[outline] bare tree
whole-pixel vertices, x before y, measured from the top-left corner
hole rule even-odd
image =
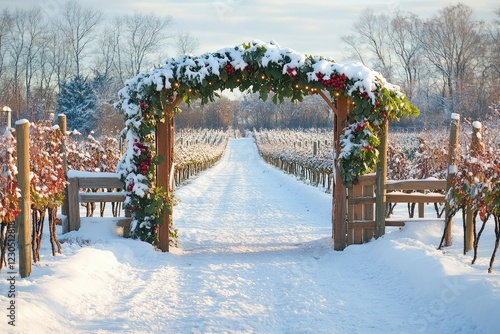
[[[493,28],[491,34],[492,39],[491,58],[492,65],[497,74],[497,76],[500,76],[500,57],[498,56],[500,53],[500,8],[495,11],[496,17],[496,18],[493,23]]]
[[[415,14],[407,13],[397,12],[390,22],[391,28],[389,31],[389,37],[392,49],[399,63],[402,74],[400,76],[404,81],[403,87],[410,101],[415,94],[415,92],[420,75],[420,71],[423,65],[423,56],[421,39],[419,35],[422,29],[422,22]]]
[[[8,48],[8,40],[9,32],[11,28],[12,22],[11,14],[8,10],[4,10],[0,15],[0,80],[3,77],[5,70],[7,50]]]
[[[376,69],[377,69],[387,78],[391,81],[392,73],[392,56],[390,48],[390,44],[388,37],[390,27],[389,24],[390,20],[388,16],[384,14],[377,15],[369,8],[363,11],[359,20],[354,25],[354,29],[357,33],[357,39],[354,39],[352,44],[359,42],[364,44],[371,55]],[[356,54],[359,51],[359,47],[356,47]]]
[[[462,85],[466,83],[466,76],[475,65],[475,63],[484,49],[482,36],[484,33],[484,23],[475,19],[473,13],[472,9],[464,4],[458,4],[453,6],[449,6],[440,11],[438,15],[424,23],[422,39],[426,57],[442,76],[443,84],[445,88],[443,92],[450,102],[449,112],[459,112],[460,97]]]
[[[176,37],[176,42],[177,54],[180,56],[186,54],[191,54],[196,52],[200,45],[199,39],[194,37],[188,32],[180,32]]]
[[[90,8],[83,8],[76,0],[72,0],[65,3],[62,7],[61,17],[55,22],[64,34],[71,51],[73,59],[75,63],[75,75],[78,76],[81,74],[81,70],[82,62],[89,53],[91,44],[95,39],[98,24],[101,22],[103,15],[101,12]]]
[[[105,77],[109,77],[114,65],[117,61],[116,58],[118,54],[118,48],[119,46],[118,41],[119,31],[115,26],[109,25],[104,28],[99,37],[96,43],[95,54],[94,72],[104,75]]]
[[[360,61],[363,65],[367,66],[368,64],[365,62],[363,54],[367,51],[364,50],[364,45],[362,39],[359,35],[355,34],[349,34],[351,35],[347,35],[341,36],[341,40],[347,45],[347,49],[350,53],[348,57],[350,59]]]
[[[9,54],[11,63],[10,66],[12,70],[10,83],[11,95],[10,103],[13,110],[15,110],[15,115],[17,119],[21,118],[21,110],[24,104],[21,91],[22,91],[21,79],[24,67],[23,56],[25,49],[27,29],[27,11],[25,10],[16,9],[12,15],[12,23],[11,28],[9,31]]]
[[[42,15],[42,13],[39,7],[35,7],[25,13],[26,17],[26,40],[24,57],[25,69],[25,107],[27,113],[33,116],[33,111],[31,107],[32,97],[32,82],[38,71],[39,75],[40,66],[36,61],[39,57],[44,47],[43,43],[45,34],[47,33],[47,26]]]
[[[157,16],[153,14],[135,13],[134,15],[126,15],[119,19],[122,30],[119,37],[120,43],[118,59],[125,65],[125,70],[121,72],[128,77],[135,75],[141,72],[146,63],[152,65],[149,58],[154,54],[157,53],[157,49],[163,47],[168,39],[173,36],[166,31],[173,24],[173,20],[171,16],[163,17]]]

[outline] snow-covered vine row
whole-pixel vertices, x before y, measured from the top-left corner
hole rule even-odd
[[[174,162],[176,173],[176,181],[178,185],[184,180],[200,171],[210,167],[214,163],[222,156],[228,139],[233,134],[229,131],[205,129],[182,129],[175,133]],[[68,132],[66,143],[66,148],[68,156],[68,170],[92,171],[97,172],[115,172],[122,155],[119,145],[119,141],[113,137],[103,136],[99,138],[94,138],[91,134],[84,139],[79,132]]]
[[[176,184],[179,185],[185,180],[198,173],[213,166],[222,156],[226,148],[228,139],[233,135],[231,131],[227,131],[206,129],[184,129],[176,133],[175,140],[174,155],[175,177]]]
[[[269,163],[283,170],[288,173],[293,174],[308,183],[317,186],[321,186],[328,191],[331,191],[333,166],[333,134],[331,131],[316,129],[311,129],[307,130],[254,130],[253,135],[255,138],[261,156]]]
[[[31,247],[32,245],[33,262],[40,261],[40,251],[44,228],[45,217],[48,212],[49,231],[52,248],[52,254],[60,253],[60,245],[57,239],[55,229],[57,208],[61,205],[63,198],[63,191],[66,185],[63,166],[63,157],[61,152],[62,134],[57,126],[52,126],[46,122],[30,123],[29,151],[30,169],[30,193],[32,232]],[[16,143],[15,132],[7,131],[0,139],[0,167],[1,171],[0,182],[0,213],[2,254],[0,259],[0,263],[4,264],[5,248],[4,240],[6,225],[11,224],[20,211],[18,199],[20,195],[17,185],[16,150]]]
[[[256,140],[260,153],[267,162],[303,179],[308,183],[322,186],[329,190],[333,166],[333,132],[329,130],[308,129],[310,130],[254,130],[253,135]],[[449,144],[449,134],[447,129],[442,129],[418,132],[389,132],[387,179],[396,180],[434,178],[442,179],[446,178]],[[498,131],[485,129],[484,138],[486,149],[496,157],[500,157],[500,135]],[[461,132],[458,156],[463,157],[467,152],[471,137],[471,130],[469,126],[465,126]],[[316,145],[316,155],[314,150]]]

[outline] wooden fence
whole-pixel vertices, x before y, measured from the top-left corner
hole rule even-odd
[[[348,189],[348,212],[347,241],[348,245],[353,244],[360,244],[368,241],[374,237],[376,222],[375,212],[376,196],[376,174],[368,174],[359,177],[359,183],[353,186]],[[423,208],[425,203],[445,203],[445,197],[444,192],[447,188],[446,180],[430,179],[426,179],[418,180],[415,179],[411,180],[404,180],[398,181],[388,180],[385,187],[386,191],[386,201],[387,205],[397,203],[418,203],[419,207],[419,219],[385,219],[385,226],[404,226],[407,221],[420,221],[425,220]],[[403,191],[413,191],[408,193]]]
[[[378,148],[381,152],[379,165],[376,174],[365,175],[359,178],[359,184],[348,188],[347,244],[360,244],[368,241],[373,237],[377,238],[384,233],[386,226],[404,226],[406,222],[428,220],[424,216],[424,203],[444,203],[447,211],[446,194],[449,189],[456,169],[455,162],[457,155],[458,139],[460,116],[453,113],[451,123],[448,155],[447,180],[428,179],[392,181],[386,179],[386,158],[387,148]],[[419,218],[397,219],[386,218],[387,208],[393,203],[419,203]],[[448,245],[451,245],[451,236]],[[435,217],[431,220],[439,219]],[[382,232],[377,233],[377,229]]]

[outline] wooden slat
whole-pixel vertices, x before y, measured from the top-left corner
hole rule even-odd
[[[118,178],[102,177],[94,177],[90,178],[79,178],[79,184],[80,188],[115,188],[120,189],[124,187],[124,186],[121,180],[117,177]]]
[[[348,221],[359,220],[363,219],[363,206],[359,204],[353,204],[350,198],[357,198],[358,196],[362,196],[363,191],[363,187],[358,185],[350,186],[348,193],[349,198],[348,201]],[[354,228],[352,229],[348,229],[348,236],[347,240],[348,244],[360,244],[363,242],[362,238],[363,228]]]
[[[376,198],[372,196],[371,197],[367,197],[363,196],[362,197],[350,198],[350,196],[348,200],[350,205],[365,204],[373,204],[376,202]]]
[[[389,190],[437,190],[446,189],[446,180],[426,179],[411,179],[409,180],[388,180],[386,185],[386,189]]]
[[[436,221],[440,222],[444,222],[444,218],[410,218],[406,219],[396,218],[389,218],[387,219],[386,220],[386,225],[389,226],[404,226],[405,223],[429,222],[436,222]]]
[[[371,220],[360,220],[356,221],[353,221],[349,222],[351,228],[373,229],[375,228],[375,221]],[[412,219],[404,220],[389,220],[391,219],[387,220],[385,226],[405,226],[405,222],[412,221]]]
[[[406,193],[394,192],[392,193],[387,193],[386,197],[388,202],[393,203],[445,203],[445,195],[437,193],[429,193],[425,194],[419,193]]]
[[[372,173],[368,174],[362,175],[358,177],[358,185],[364,186],[375,185],[376,181],[376,175],[375,173]]]
[[[78,196],[79,188],[78,178],[69,178],[68,195],[68,232],[80,229],[80,209],[79,200]]]
[[[367,203],[363,205],[363,215],[362,219],[365,220],[373,220],[374,218],[374,207],[373,203]],[[363,228],[363,242],[367,242],[373,238],[374,234],[374,229],[369,228],[365,228],[364,230]],[[363,187],[363,196],[367,197],[370,196],[374,196],[374,185],[366,185],[364,186]]]
[[[124,202],[126,197],[127,196],[123,193],[117,192],[80,192],[79,195],[79,201],[82,202]]]

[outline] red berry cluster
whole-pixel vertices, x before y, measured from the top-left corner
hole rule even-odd
[[[249,73],[253,72],[252,71],[252,69],[251,65],[247,65],[244,70],[248,72]]]
[[[364,91],[360,93],[360,97],[364,99],[370,99],[370,97],[366,91]]]
[[[144,109],[148,109],[149,107],[149,105],[143,102],[140,102],[139,104],[140,108]]]
[[[368,93],[369,92],[364,91],[360,93],[360,97],[364,99],[370,99],[370,97]],[[380,101],[376,100],[375,103],[376,106],[379,106],[380,105]],[[372,93],[376,96],[378,96],[378,92],[376,91]]]
[[[298,76],[297,69],[296,67],[292,68],[293,67],[287,67],[287,73],[290,77],[295,78],[299,77]]]
[[[356,127],[354,128],[355,132],[359,132],[360,131],[366,127],[366,123],[364,122],[360,123],[357,123]]]
[[[236,70],[235,69],[232,65],[228,63],[224,66],[224,70],[226,71],[228,75],[232,75],[234,74]]]
[[[136,153],[140,152],[141,154],[141,160],[138,166],[137,167],[138,170],[141,174],[146,175],[148,170],[152,163],[152,154],[147,152],[147,149],[142,143],[136,142],[134,144]]]
[[[334,74],[330,76],[330,79],[324,79],[324,74],[322,73],[316,73],[316,77],[317,77],[319,82],[324,84],[327,88],[333,87],[336,91],[344,90],[346,87],[345,83],[347,79],[347,77],[343,74],[336,75]]]

